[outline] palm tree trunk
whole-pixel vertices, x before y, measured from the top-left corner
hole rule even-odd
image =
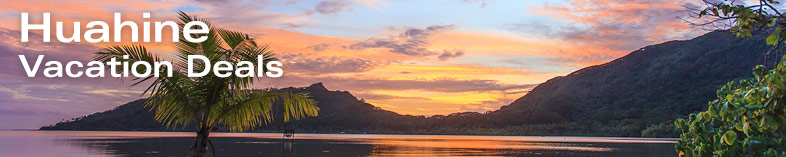
[[[211,130],[208,128],[202,128],[204,129],[200,129],[197,133],[197,137],[196,148],[192,150],[191,154],[196,157],[205,157],[207,156],[208,144],[209,140],[208,140]]]

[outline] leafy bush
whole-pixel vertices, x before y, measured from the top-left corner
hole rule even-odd
[[[786,116],[783,112],[786,112],[786,62],[782,60],[774,69],[768,70],[763,66],[757,66],[754,70],[754,78],[730,82],[717,91],[717,99],[710,102],[707,111],[689,115],[689,119],[679,119],[674,122],[681,131],[680,140],[676,147],[677,151],[686,156],[786,156]]]

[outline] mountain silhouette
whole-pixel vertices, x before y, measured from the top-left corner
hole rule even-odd
[[[308,92],[317,101],[320,108],[319,116],[285,123],[279,118],[273,123],[252,130],[252,132],[272,132],[287,128],[294,128],[301,132],[330,133],[394,133],[417,134],[476,134],[499,135],[558,135],[675,137],[676,133],[671,124],[674,119],[699,111],[705,110],[707,102],[715,98],[715,91],[727,82],[749,77],[754,66],[765,63],[765,52],[771,48],[765,44],[766,33],[755,33],[753,37],[739,38],[728,31],[713,31],[690,40],[672,41],[645,47],[610,62],[581,69],[564,76],[555,77],[537,86],[524,96],[498,110],[486,113],[467,112],[425,117],[404,115],[378,108],[355,97],[347,91],[330,91],[320,82],[307,87],[276,89],[281,91]],[[110,110],[43,127],[42,130],[118,130],[193,131],[189,127],[177,128],[165,128],[153,120],[153,113],[144,107],[144,100],[137,100]],[[778,57],[772,56],[767,62],[774,63]],[[277,112],[275,117],[282,117]]]

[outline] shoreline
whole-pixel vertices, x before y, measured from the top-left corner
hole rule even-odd
[[[365,139],[410,139],[415,138],[427,140],[444,140],[448,139],[469,140],[493,140],[508,141],[531,142],[556,142],[579,143],[676,143],[679,138],[656,138],[634,137],[607,137],[585,136],[537,136],[485,135],[435,135],[413,134],[354,134],[308,133],[295,133],[297,139],[345,140],[356,139],[360,140]],[[197,135],[193,132],[141,131],[90,131],[68,130],[0,130],[0,136],[5,133],[17,134],[21,133],[26,134],[32,133],[42,135],[93,137],[115,137],[120,138],[124,137],[133,138],[156,138],[179,137],[193,137]],[[252,132],[244,133],[216,132],[210,137],[227,138],[250,138],[273,139],[282,138],[282,133],[258,133]]]

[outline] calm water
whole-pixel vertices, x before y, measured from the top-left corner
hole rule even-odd
[[[674,139],[632,138],[588,137],[519,136],[467,136],[423,135],[388,135],[366,134],[296,134],[296,140],[289,142],[282,141],[282,133],[213,133],[211,136],[215,146],[217,156],[377,156],[398,155],[421,156],[528,156],[533,155],[556,156],[676,156],[674,149]],[[0,131],[0,157],[27,156],[182,156],[192,144],[194,133],[161,132],[115,132],[93,131]]]

